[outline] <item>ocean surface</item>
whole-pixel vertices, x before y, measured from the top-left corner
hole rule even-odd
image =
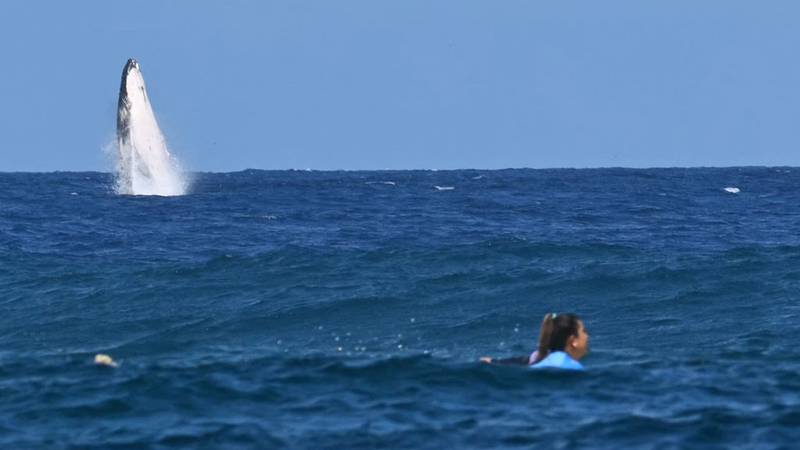
[[[317,449],[407,448],[756,449],[797,448],[800,434],[800,168],[780,168],[322,172],[310,171],[254,171],[194,174],[188,195],[176,197],[117,196],[112,175],[104,173],[0,173],[0,449],[280,448]],[[477,358],[525,355],[533,350],[542,315],[551,311],[578,313],[591,337],[586,373],[540,373],[523,367],[481,365]],[[120,364],[116,369],[92,364],[95,353],[107,353]]]

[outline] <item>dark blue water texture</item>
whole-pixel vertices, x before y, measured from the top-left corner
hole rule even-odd
[[[800,301],[800,168],[732,168],[728,169],[425,171],[336,172],[258,171],[195,174],[190,195],[169,198],[116,196],[109,173],[0,174],[0,448],[106,449],[125,448],[436,448],[728,449],[795,448],[800,437]],[[539,320],[549,311],[573,311],[581,315],[591,336],[586,374],[556,374],[476,363],[479,356],[522,356],[534,348]],[[108,353],[121,364],[115,369],[93,365],[95,353]]]

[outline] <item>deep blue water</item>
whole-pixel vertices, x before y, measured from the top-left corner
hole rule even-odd
[[[189,195],[169,198],[115,196],[109,173],[0,174],[0,448],[588,448],[795,448],[800,435],[800,352],[796,344],[800,328],[800,168],[733,168],[729,169],[428,171],[333,172],[261,171],[196,175]],[[556,374],[476,363],[478,357],[525,355],[533,349],[541,316],[550,311],[575,312],[583,318],[591,338],[585,374]],[[121,363],[117,369],[94,366],[92,357],[102,351]]]

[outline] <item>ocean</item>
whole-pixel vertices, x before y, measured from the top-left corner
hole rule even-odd
[[[188,195],[171,197],[116,195],[111,173],[1,173],[0,187],[0,447],[11,449],[283,448],[314,449],[408,448],[755,449],[797,448],[800,435],[800,352],[797,347],[800,311],[800,169],[784,167],[747,168],[397,171],[256,171],[193,174]],[[585,373],[556,373],[478,363],[478,358],[526,355],[534,349],[541,317],[548,312],[574,312],[583,319],[591,340]],[[120,365],[114,368],[92,364],[96,353],[108,354]]]

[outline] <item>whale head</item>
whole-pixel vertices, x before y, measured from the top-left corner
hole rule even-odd
[[[141,73],[139,64],[134,58],[128,59],[128,60],[123,69],[120,90],[120,101],[125,97],[133,95],[138,91],[144,91],[144,81]]]
[[[127,74],[128,73],[132,70],[139,70],[139,63],[133,58],[129,58],[131,59],[128,59],[126,64],[123,70],[123,74]]]
[[[140,69],[139,64],[135,58],[129,58],[123,69],[118,100],[117,123],[117,133],[119,138],[126,139],[128,135],[130,110],[133,102],[133,97],[138,95],[143,97],[144,102],[148,103],[143,78]]]

